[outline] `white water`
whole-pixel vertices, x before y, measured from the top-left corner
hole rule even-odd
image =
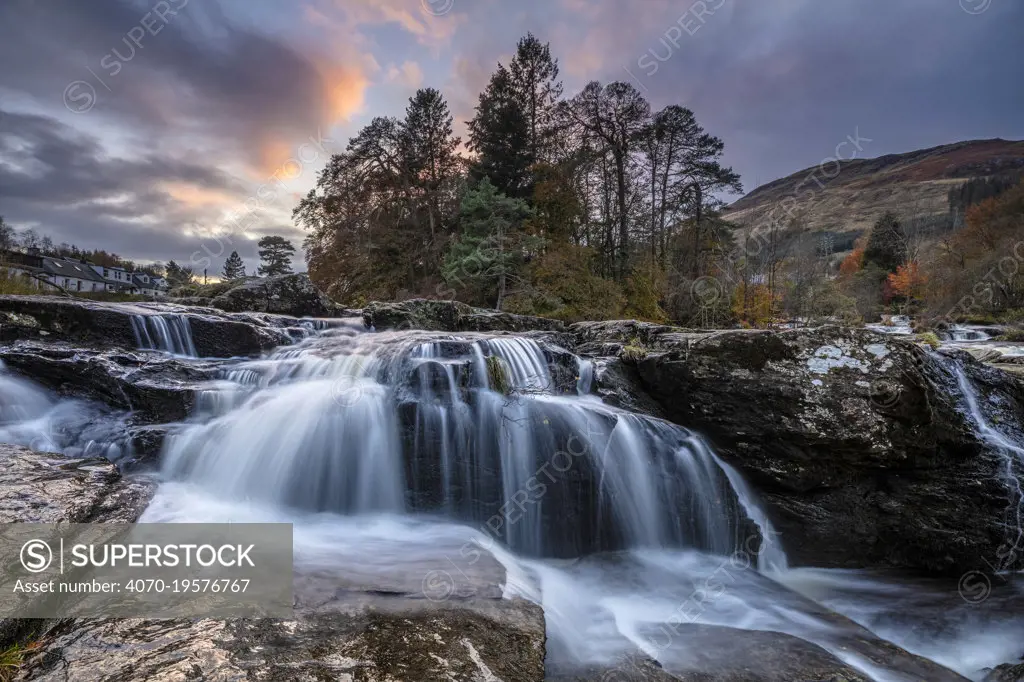
[[[132,325],[136,340],[137,348],[145,350],[157,350],[183,357],[198,357],[191,333],[191,327],[187,316],[183,315],[162,314],[144,315],[132,315]]]
[[[125,415],[110,415],[83,401],[58,399],[30,381],[10,374],[0,361],[0,443],[10,443],[25,446],[37,451],[63,453],[72,456],[105,457],[115,462],[125,456],[127,448],[118,436],[124,427]]]
[[[946,363],[952,368],[969,414],[980,436],[1003,461],[1003,481],[1009,491],[1012,500],[1007,516],[1009,552],[1018,553],[1024,546],[1024,487],[1021,482],[1020,472],[1024,466],[1024,448],[1013,442],[991,425],[979,405],[979,396],[963,369],[957,362],[951,360]]]
[[[225,361],[222,377],[199,393],[196,413],[166,445],[164,483],[143,520],[164,522],[277,521],[294,523],[296,568],[336,575],[340,584],[370,588],[384,584],[442,599],[447,589],[482,589],[494,581],[506,596],[524,596],[543,605],[548,631],[548,664],[553,669],[612,663],[639,650],[671,669],[685,670],[692,654],[686,628],[694,624],[783,632],[817,644],[881,682],[922,679],[873,661],[878,648],[867,633],[823,608],[828,607],[900,645],[978,680],[983,668],[1016,659],[1024,637],[1020,619],[997,619],[961,600],[954,587],[928,589],[858,572],[787,568],[784,545],[748,484],[695,434],[673,425],[606,406],[593,396],[561,394],[544,348],[526,338],[389,334],[363,335],[348,327],[322,330],[261,360]],[[22,380],[0,375],[0,441],[23,442],[28,434],[52,432],[47,417],[71,402],[55,400]],[[498,357],[508,370],[513,395],[498,394],[488,385],[487,356]],[[576,360],[575,390],[587,394],[593,377],[589,361]],[[969,382],[961,387],[972,413],[981,414]],[[993,431],[991,443],[1019,455],[1021,451]],[[497,574],[481,553],[499,561]],[[979,433],[993,429],[981,416]]]

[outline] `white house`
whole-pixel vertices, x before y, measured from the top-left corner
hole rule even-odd
[[[42,264],[46,279],[56,285],[68,291],[103,292],[106,288],[106,282],[94,271],[93,266],[83,261],[42,256]]]

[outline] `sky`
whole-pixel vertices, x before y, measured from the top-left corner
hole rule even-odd
[[[632,82],[657,109],[674,103],[690,107],[707,130],[725,141],[725,161],[741,174],[746,190],[834,157],[842,141],[841,158],[872,157],[968,139],[1024,139],[1024,2],[1010,0],[322,0],[0,0],[0,214],[8,223],[87,248],[101,248],[141,262],[176,260],[216,275],[229,252],[237,249],[252,271],[258,259],[255,243],[262,235],[281,234],[300,247],[304,234],[291,220],[292,208],[313,185],[326,160],[375,115],[400,115],[417,87],[436,87],[446,95],[462,136],[481,90],[499,61],[506,64],[527,31],[550,43],[569,96],[591,80]],[[300,248],[295,266],[305,269]]]

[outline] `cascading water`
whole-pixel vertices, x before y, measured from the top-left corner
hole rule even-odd
[[[588,363],[571,358],[576,375],[560,390],[543,349],[533,340],[518,337],[409,340],[377,334],[360,337],[331,335],[283,349],[267,359],[240,363],[199,399],[209,416],[170,439],[164,459],[167,476],[207,486],[226,494],[309,510],[353,514],[381,512],[430,512],[486,527],[515,552],[538,557],[572,557],[596,551],[638,547],[690,547],[728,555],[741,545],[744,520],[749,519],[771,538],[769,522],[736,472],[718,458],[693,434],[676,426],[576,396],[578,386],[586,387]],[[776,545],[764,555],[777,567],[784,566],[784,557]]]
[[[102,457],[117,461],[128,454],[128,446],[123,436],[125,415],[107,415],[97,407],[81,401],[56,399],[42,388],[25,379],[10,375],[0,361],[0,443],[18,444],[42,452],[58,452],[73,456]]]
[[[962,367],[955,360],[936,355],[951,369],[954,374],[967,411],[981,438],[1003,461],[1003,481],[1011,497],[1011,503],[1007,513],[1007,526],[1011,534],[1008,553],[1018,553],[1024,545],[1024,485],[1020,479],[1024,470],[1024,448],[1009,439],[992,425],[980,407],[978,393]]]
[[[1013,659],[1024,631],[1017,620],[973,620],[955,591],[938,591],[922,604],[922,589],[861,572],[787,568],[782,542],[750,487],[699,436],[673,424],[606,405],[591,393],[593,363],[526,337],[473,335],[447,336],[414,332],[365,334],[356,321],[338,326],[309,325],[307,337],[258,360],[223,360],[220,376],[197,391],[194,413],[164,441],[163,482],[143,522],[293,522],[296,567],[335,577],[338,585],[415,592],[431,599],[429,575],[480,576],[493,569],[474,564],[480,549],[497,561],[505,596],[523,596],[543,605],[548,634],[547,662],[553,672],[614,664],[639,652],[658,661],[666,670],[685,672],[700,654],[690,642],[691,626],[723,628],[725,633],[757,630],[784,633],[821,646],[877,682],[904,682],[923,678],[888,660],[870,633],[835,615],[839,612],[904,647],[981,680],[983,667]],[[30,444],[43,433],[67,454],[90,454],[84,444],[98,441],[76,425],[91,414],[84,403],[57,400],[27,382],[0,373],[0,441]],[[984,437],[1014,458],[1022,452],[990,426],[968,384],[960,387]],[[941,633],[932,634],[931,623],[942,620]]]
[[[193,341],[190,324],[187,316],[165,314],[143,315],[132,315],[132,326],[138,348],[144,350],[157,350],[184,357],[199,357]]]

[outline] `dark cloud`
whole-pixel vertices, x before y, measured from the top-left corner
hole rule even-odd
[[[867,137],[863,154],[873,156],[983,137],[1024,138],[1024,50],[1019,49],[1024,4],[1011,0],[680,0],[545,0],[457,2],[451,15],[423,23],[418,0],[313,0],[286,13],[277,4],[252,0],[0,0],[0,108],[9,112],[0,121],[0,215],[82,245],[112,248],[138,258],[185,259],[198,248],[191,224],[208,233],[241,206],[302,141],[330,134],[328,127],[359,104],[366,81],[358,64],[327,62],[315,46],[337,55],[365,48],[383,65],[414,60],[424,69],[427,85],[444,86],[458,115],[471,115],[477,92],[499,59],[506,60],[527,29],[549,42],[562,63],[568,96],[589,80],[635,80],[656,108],[677,102],[693,108],[703,125],[726,142],[726,160],[742,174],[747,189],[822,161],[849,135]],[[299,242],[301,234],[287,221],[295,196],[282,194],[247,231],[252,235],[280,232]],[[637,61],[652,51],[666,58],[651,75]],[[320,164],[314,161],[290,190],[301,193]],[[366,14],[377,26],[359,26],[334,19]],[[302,10],[313,8],[329,19],[314,26]],[[701,19],[694,15],[701,8],[718,8]],[[443,33],[425,40],[428,28]]]

